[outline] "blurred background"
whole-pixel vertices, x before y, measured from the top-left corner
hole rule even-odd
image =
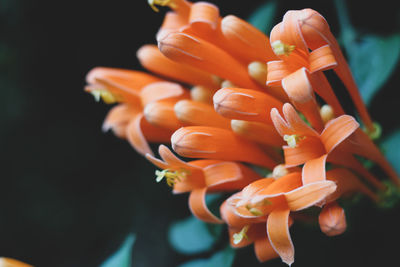
[[[172,222],[190,216],[186,195],[173,196],[168,187],[154,182],[154,167],[132,149],[127,142],[101,131],[101,124],[110,107],[102,103],[96,103],[92,96],[83,92],[86,73],[95,66],[104,66],[134,69],[141,69],[135,55],[136,51],[141,45],[155,42],[155,35],[164,17],[152,11],[145,1],[129,0],[99,1],[0,0],[0,151],[1,155],[0,182],[0,255],[15,258],[37,266],[98,266],[118,248],[129,233],[137,233],[132,255],[132,266],[176,266],[194,257],[180,254],[172,248],[167,239],[168,229]],[[291,230],[296,250],[296,266],[376,266],[397,265],[399,226],[399,209],[380,210],[364,199],[348,210],[349,228],[343,236],[327,238],[316,228],[295,225]],[[384,35],[399,31],[400,20],[399,9],[390,1],[374,2],[349,1],[349,12],[353,25],[362,32]],[[397,109],[400,98],[397,93],[400,83],[399,66],[370,104],[372,116],[381,123],[386,135],[392,132],[400,125]],[[336,11],[332,1],[298,1],[280,1],[273,21],[278,22],[288,9],[313,8],[326,17],[335,35],[339,31]],[[265,0],[241,1],[221,1],[211,1],[220,7],[222,15],[233,14],[246,18]],[[234,266],[258,266],[252,247],[238,250]],[[225,247],[227,235],[224,227],[221,239],[215,245],[215,250]],[[278,259],[262,265],[269,266],[284,266]],[[196,257],[209,257],[211,252],[204,252]]]

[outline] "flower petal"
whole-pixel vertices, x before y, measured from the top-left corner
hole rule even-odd
[[[249,168],[241,164],[234,162],[222,162],[209,165],[203,169],[204,171],[205,179],[208,189],[214,191],[224,191],[241,189],[245,186],[257,179],[262,177]]]
[[[334,148],[342,142],[354,132],[359,126],[359,125],[354,118],[348,115],[343,115],[339,117],[328,122],[324,130],[321,134],[321,140],[325,147],[327,153],[331,152]]]
[[[182,99],[189,99],[189,92],[180,85],[176,83],[168,82],[155,82],[157,83],[152,83],[142,88],[140,92],[140,96],[143,107],[150,103],[155,102],[162,100],[167,100],[176,101]]]
[[[267,236],[264,237],[266,238],[261,238],[254,241],[254,248],[257,259],[261,262],[265,262],[272,259],[279,257],[279,256],[272,246]]]
[[[309,160],[304,164],[302,172],[302,177],[303,185],[309,184],[314,182],[326,180],[326,173],[325,169],[326,161],[328,155],[326,154],[318,158],[313,159]]]
[[[265,222],[266,220],[266,216],[262,217],[249,218],[245,218],[237,215],[234,211],[234,208],[225,201],[224,202],[220,207],[220,211],[222,219],[231,227],[234,228],[241,230],[240,229],[247,225],[256,223]]]
[[[289,216],[290,212],[289,208],[283,208],[277,209],[271,212],[267,219],[267,230],[268,236],[270,243],[274,250],[278,253],[282,260],[284,262],[290,266],[294,261],[294,247],[290,236],[289,229]]]
[[[218,7],[210,3],[204,2],[198,2],[191,5],[189,20],[190,26],[196,35],[202,36],[206,36],[210,34],[217,29],[217,27],[219,24],[219,11]]]
[[[276,60],[272,61],[268,61],[267,64],[268,67],[267,80],[266,84],[269,86],[276,86],[281,85],[281,82],[284,78],[297,70],[303,66],[301,65],[294,64],[292,63],[287,61],[279,60]]]
[[[285,159],[285,165],[290,167],[293,166],[297,166],[302,164],[308,161],[319,157],[325,154],[325,149],[321,142],[318,138],[312,137],[306,137],[305,139],[301,140],[297,146],[293,148],[288,146],[283,147]]]
[[[293,107],[293,106],[286,102],[283,106],[283,113],[287,122],[290,126],[294,132],[296,134],[300,136],[314,136],[318,137],[319,135],[316,131],[306,124],[303,119],[299,116],[297,112]]]
[[[285,77],[282,81],[282,86],[289,98],[292,104],[301,112],[302,112],[307,119],[311,124],[318,132],[322,131],[323,127],[324,126],[320,115],[318,106],[315,99],[314,90],[310,81],[309,75],[310,75],[306,68],[304,67],[300,69]]]
[[[170,131],[174,131],[182,127],[182,123],[178,119],[175,114],[174,107],[176,102],[166,101],[159,101],[157,102],[153,102],[146,105],[143,112],[145,117],[148,122],[155,126],[170,130]]]
[[[325,45],[318,48],[319,49],[313,50],[310,54],[309,59],[310,63],[309,68],[310,72],[313,73],[318,71],[322,71],[327,70],[333,68],[337,66],[337,63],[333,52],[329,45]]]
[[[120,104],[110,109],[104,121],[101,129],[105,132],[111,128],[115,135],[121,138],[126,138],[126,128],[129,123],[135,115],[141,112],[141,109],[137,107],[126,104]]]
[[[144,118],[142,113],[140,113],[133,119],[131,121],[128,125],[126,129],[126,133],[127,139],[134,149],[139,153],[143,155],[147,154],[154,155],[146,139],[143,134],[141,126],[143,119]]]
[[[96,84],[103,86],[112,93],[119,96],[122,100],[121,101],[130,103],[134,104],[138,104],[139,100],[138,96],[141,89],[145,86],[151,83],[161,81],[161,79],[150,75],[143,72],[128,70],[121,69],[100,67],[96,67],[87,74],[86,79],[89,84],[89,86],[85,89],[90,92],[98,86]]]
[[[333,181],[320,181],[305,185],[287,193],[285,193],[285,197],[288,205],[291,211],[296,211],[305,209],[322,201],[336,190],[337,186]]]
[[[168,130],[158,127],[152,125],[145,120],[143,115],[144,114],[140,113],[134,117],[128,125],[126,129],[126,135],[129,142],[137,152],[143,155],[147,154],[153,155],[153,153],[148,145],[148,141],[155,142],[168,143],[172,134],[172,132]]]
[[[158,151],[162,160],[168,164],[170,166],[174,166],[176,169],[176,167],[189,170],[193,170],[196,169],[200,171],[202,169],[201,168],[197,166],[186,162],[182,160],[175,156],[172,152],[168,147],[164,145],[160,145]]]
[[[189,207],[193,215],[197,217],[199,219],[206,222],[213,223],[217,223],[219,224],[224,222],[211,213],[211,212],[207,207],[205,200],[206,192],[207,192],[207,188],[201,188],[199,189],[195,189],[190,193],[189,200]]]

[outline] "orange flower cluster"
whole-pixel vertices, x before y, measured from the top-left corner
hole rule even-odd
[[[356,193],[362,193],[378,202],[377,193],[385,189],[385,185],[360,163],[359,156],[375,162],[395,184],[399,185],[398,176],[371,139],[378,129],[372,121],[362,100],[347,63],[325,19],[316,11],[309,9],[287,12],[280,23],[273,28],[269,38],[250,24],[232,15],[221,18],[217,6],[204,2],[191,3],[185,0],[149,0],[150,5],[157,11],[157,5],[170,7],[156,38],[159,45],[144,45],[136,53],[140,62],[152,75],[137,71],[99,67],[91,70],[87,76],[88,85],[85,90],[107,103],[120,103],[111,109],[103,125],[104,130],[112,129],[118,137],[124,138],[140,153],[160,169],[156,173],[158,181],[165,179],[175,193],[190,192],[189,207],[196,217],[206,222],[227,223],[232,247],[242,247],[253,243],[257,258],[262,262],[279,256],[288,266],[294,262],[294,249],[289,232],[290,225],[301,219],[301,211],[313,206],[321,208],[318,220],[322,231],[329,236],[341,234],[346,230],[345,212],[335,200]],[[366,130],[361,130],[357,121],[351,115],[346,115],[342,106],[324,73],[328,69],[333,70],[346,87]],[[228,192],[232,194],[221,206],[221,219],[206,207],[205,195],[214,192]],[[171,144],[174,151],[181,156],[196,159],[187,163],[179,159],[164,144],[159,147],[160,160],[154,156],[149,143]],[[267,178],[256,172],[254,166],[270,170]]]

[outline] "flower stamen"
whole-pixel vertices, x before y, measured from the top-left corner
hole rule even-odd
[[[105,104],[113,104],[122,100],[122,97],[111,92],[105,89],[94,89],[89,91],[93,96],[94,97],[96,102],[99,102],[101,98]]]
[[[243,227],[239,233],[234,233],[233,236],[233,243],[236,245],[240,243],[243,239],[244,238],[248,240],[249,239],[247,235],[247,232],[249,228],[249,225],[247,225]]]
[[[297,146],[298,142],[305,138],[306,137],[303,137],[295,134],[293,135],[284,135],[283,139],[285,140],[283,141],[286,141],[289,147],[294,148]]]
[[[161,182],[165,176],[167,184],[167,185],[171,187],[178,182],[180,182],[187,178],[188,175],[190,174],[189,171],[183,169],[175,171],[171,171],[167,169],[161,171],[157,170],[156,169],[155,175],[156,173],[156,182]]]
[[[283,43],[279,40],[275,40],[271,45],[273,50],[275,54],[279,56],[282,55],[289,56],[291,52],[293,52],[295,49],[295,45],[290,45]]]
[[[148,0],[148,3],[152,9],[156,12],[159,12],[159,10],[156,6],[156,5],[163,6],[169,6],[171,9],[175,9],[177,6],[174,0]]]
[[[259,209],[254,207],[249,204],[245,206],[247,207],[246,208],[252,215],[257,216],[262,216],[264,213]],[[266,206],[267,205],[271,203],[267,200],[268,203],[267,203],[263,201],[262,200],[261,205],[257,205],[259,206],[263,206],[264,202]]]

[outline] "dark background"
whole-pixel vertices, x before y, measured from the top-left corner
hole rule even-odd
[[[174,252],[166,240],[167,229],[171,222],[189,215],[186,195],[173,196],[165,185],[154,183],[154,168],[125,142],[108,133],[101,133],[101,124],[109,107],[95,102],[91,96],[83,92],[85,74],[94,66],[104,66],[140,69],[134,53],[141,45],[154,42],[154,37],[163,16],[152,11],[145,1],[124,0],[104,1],[95,0],[75,1],[60,1],[48,0],[32,1],[0,0],[0,163],[0,256],[13,257],[38,266],[97,266],[117,248],[129,232],[138,233],[133,252],[133,266],[175,266],[189,258]],[[296,249],[296,266],[341,266],[396,265],[397,261],[399,229],[399,210],[382,211],[375,208],[366,200],[349,210],[349,231],[341,237],[327,238],[317,230],[298,225],[291,229]],[[399,9],[389,1],[351,1],[350,14],[354,25],[363,31],[387,34],[399,29]],[[389,132],[399,125],[398,116],[392,116],[399,99],[397,92],[400,83],[398,69],[372,104],[372,115]],[[334,33],[338,32],[336,14],[332,1],[280,1],[276,21],[280,20],[286,10],[310,7],[318,11],[326,17]],[[233,14],[246,18],[264,0],[250,1],[212,1],[220,7],[222,15]],[[251,248],[239,250],[237,256],[236,266],[250,265],[256,262]],[[264,266],[285,266],[276,259]]]

